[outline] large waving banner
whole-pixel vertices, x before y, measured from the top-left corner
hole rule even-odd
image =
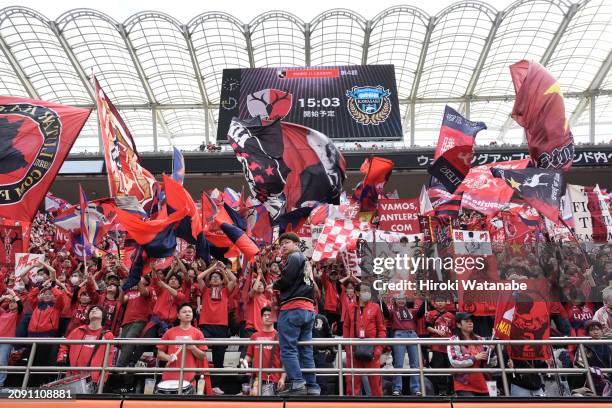
[[[81,109],[54,103],[17,97],[0,97],[0,216],[12,219],[30,222],[33,218],[82,128],[90,114],[91,109]]]
[[[156,181],[152,174],[140,165],[139,158],[133,138],[126,125],[113,104],[101,88],[97,80],[95,80],[98,113],[104,147],[104,154],[109,184],[109,189],[111,197],[122,196],[134,196],[143,206],[153,199],[153,187]]]
[[[509,67],[516,94],[516,98],[511,115],[513,119],[525,129],[530,155],[536,167],[562,169],[566,171],[571,167],[574,154],[573,136],[569,128],[569,122],[566,115],[563,95],[559,84],[553,76],[541,65],[532,61],[522,60]]]

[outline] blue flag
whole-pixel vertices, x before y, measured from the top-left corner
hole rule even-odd
[[[172,179],[176,181],[182,185],[185,175],[185,167],[184,158],[180,150],[173,145],[173,162]]]

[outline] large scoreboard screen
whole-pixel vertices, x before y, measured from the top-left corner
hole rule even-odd
[[[300,124],[315,129],[333,139],[399,140],[402,136],[401,120],[394,69],[394,65],[369,65],[361,66],[306,67],[226,69],[223,72],[217,141],[227,141],[227,132],[232,118],[245,119],[255,117],[272,120],[282,116],[284,121]]]

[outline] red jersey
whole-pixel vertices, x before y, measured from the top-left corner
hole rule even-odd
[[[455,326],[455,318],[453,314],[447,311],[441,312],[437,310],[430,310],[425,315],[425,322],[427,327],[431,327],[444,333],[444,337],[433,333],[429,333],[432,338],[451,337]],[[447,345],[432,345],[430,350],[437,352],[447,353]]]
[[[229,300],[230,292],[224,287],[218,287],[214,288],[205,286],[202,291],[202,296],[201,301],[202,307],[202,311],[200,315],[199,324],[219,325],[228,326]]]
[[[157,287],[155,291],[157,295],[152,314],[158,316],[163,321],[173,323],[177,318],[177,307],[181,304],[187,302],[187,297],[183,294],[182,290],[178,290],[176,296],[174,296],[165,288]]]
[[[76,344],[70,345],[60,344],[57,360],[61,362],[67,354],[70,366],[79,367],[91,366],[92,367],[101,367],[103,362],[106,346],[102,345],[98,346],[92,359],[95,346],[94,344]],[[66,339],[71,340],[97,340],[100,336],[101,339],[110,340],[114,339],[113,333],[103,328],[96,330],[91,330],[88,325],[83,325],[70,332]],[[79,372],[73,371],[67,373],[67,376],[81,374],[91,374],[92,382],[97,382],[100,374],[98,371],[88,372]],[[112,362],[112,357],[114,353],[114,346],[111,345],[108,353],[109,357],[108,362]],[[108,379],[108,372],[104,378]]]
[[[337,281],[332,281],[328,278],[327,273],[323,273],[322,278],[323,287],[324,291],[324,311],[334,313],[341,313],[341,304],[339,295],[337,289]]]
[[[257,332],[263,330],[263,323],[261,315],[261,309],[266,306],[271,306],[271,302],[269,298],[264,294],[255,294],[253,298],[249,299],[246,310],[246,328],[255,328]]]
[[[252,367],[257,368],[261,367],[264,368],[281,368],[282,366],[280,358],[280,347],[277,345],[263,345],[263,366],[259,360],[259,346],[249,345],[247,351],[247,355],[250,356],[253,362]],[[249,340],[278,340],[277,331],[273,329],[271,332],[258,331],[251,336]],[[262,371],[263,381],[268,381],[276,383],[280,380],[282,373],[278,372],[272,373],[268,373],[264,370]],[[273,349],[274,351],[274,355],[272,355]]]
[[[340,294],[341,310],[341,320],[344,320],[347,311],[350,305],[355,303],[357,302],[357,298],[354,293],[352,297],[353,298],[349,298],[346,293],[346,288],[342,286],[341,296]]]
[[[120,301],[116,299],[114,300],[107,299],[106,296],[102,296],[101,304],[105,312],[106,319],[103,323],[103,325],[106,329],[111,331],[116,337],[119,333],[119,329],[120,325],[119,319],[121,315],[122,305]]]
[[[127,302],[124,306],[126,310],[122,324],[123,325],[137,321],[147,321],[149,320],[152,298],[150,289],[146,287],[146,294],[142,295],[138,289],[130,289],[125,295],[127,298]]]
[[[70,333],[72,331],[76,328],[80,326],[88,323],[88,319],[87,312],[90,306],[96,303],[92,303],[85,305],[79,303],[74,309],[73,314],[69,323],[66,330],[66,333]]]
[[[390,306],[388,306],[391,323],[391,328],[394,330],[411,330],[416,332],[417,328],[417,324],[415,316],[423,301],[420,300],[416,300],[413,308],[409,308],[407,305],[402,308],[398,308],[393,302]]]
[[[192,326],[184,331],[179,325],[166,331],[161,340],[205,340],[204,334],[197,328]],[[179,368],[181,363],[182,355],[182,345],[158,345],[157,348],[167,354],[176,354],[177,360],[172,363],[166,362],[166,368]],[[185,368],[199,368],[204,367],[204,362],[195,358],[191,351],[187,350],[185,357]],[[179,371],[176,372],[164,372],[162,375],[162,380],[179,380]],[[186,372],[184,374],[184,380],[191,381],[197,372]],[[198,350],[207,351],[207,345],[198,345]]]
[[[16,311],[10,311],[0,308],[0,337],[15,337],[16,329],[18,323],[22,315]]]

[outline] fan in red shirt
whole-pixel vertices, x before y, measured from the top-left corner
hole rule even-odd
[[[122,305],[120,300],[121,294],[120,287],[112,283],[107,283],[104,292],[99,295],[100,302],[105,312],[105,319],[103,323],[104,328],[111,331],[115,335],[119,335],[120,319],[122,309]]]
[[[434,296],[434,310],[428,311],[425,315],[425,321],[428,332],[432,338],[447,338],[451,337],[455,326],[455,315],[447,310],[448,301],[445,297],[441,295]],[[447,348],[445,345],[431,345],[432,356],[430,362],[430,368],[450,368],[450,363],[448,359]],[[447,376],[433,376],[431,379],[438,395],[450,395],[452,387],[451,377]]]
[[[263,365],[259,358],[259,346],[254,346],[249,346],[245,357],[248,364],[252,363],[252,368],[282,368],[282,364],[280,358],[280,348],[276,345],[267,345],[263,346]],[[250,339],[255,341],[258,340],[278,340],[278,336],[277,332],[274,328],[274,322],[272,319],[272,310],[268,305],[261,309],[260,314],[262,322],[262,329],[251,335]],[[275,392],[284,388],[286,376],[285,372],[281,373],[277,372],[269,373],[264,370],[262,373],[264,383],[272,383],[274,387]],[[258,387],[257,382],[262,380],[256,377],[250,392],[252,396],[258,396]]]
[[[0,337],[15,337],[16,328],[21,316],[23,310],[23,306],[20,299],[13,290],[7,288],[7,294],[0,297]],[[8,365],[8,361],[12,348],[12,344],[0,344],[0,365],[4,366]],[[7,372],[2,372],[0,375],[0,387],[3,387],[7,376]]]
[[[341,321],[345,321],[346,313],[350,304],[357,303],[357,297],[355,293],[355,288],[357,284],[361,283],[361,280],[357,277],[353,275],[352,271],[349,271],[349,275],[339,280],[342,285],[342,289],[340,297],[341,309]],[[338,328],[340,331],[339,335],[342,335],[342,324]]]
[[[114,345],[74,344],[67,345],[62,343],[59,349],[57,360],[58,364],[66,364],[73,367],[102,367],[107,346],[111,348],[108,351],[108,358],[109,366],[114,354]],[[88,324],[79,326],[70,332],[66,339],[71,340],[113,340],[114,336],[110,331],[105,329],[102,324],[105,319],[103,306],[99,305],[93,305],[88,310],[86,316],[88,320]],[[100,377],[100,371],[68,371],[65,375],[91,375],[92,383],[97,383]],[[108,371],[105,376],[105,382],[108,378]]]
[[[227,338],[228,332],[229,296],[236,283],[236,278],[232,272],[220,261],[216,261],[211,267],[200,273],[197,277],[199,287],[202,288],[200,317],[199,324],[202,331],[206,338]],[[227,346],[213,346],[212,351],[213,363],[216,368],[222,368],[224,363],[225,353]],[[214,394],[223,394],[223,392],[218,386],[218,382],[217,378],[212,376]]]
[[[260,270],[256,278],[253,282],[248,294],[249,295],[249,299],[246,310],[246,331],[249,336],[258,331],[262,330],[264,325],[261,312],[263,308],[271,306],[271,301],[265,292],[265,284]]]
[[[166,368],[179,368],[183,357],[182,353],[185,353],[184,357],[185,359],[184,367],[196,369],[209,367],[206,355],[207,345],[158,345],[158,358],[166,363]],[[192,325],[193,315],[193,310],[191,306],[185,303],[179,306],[177,310],[178,313],[179,325],[167,330],[161,340],[205,340],[204,336],[200,330]],[[162,380],[179,380],[180,372],[164,372],[162,375]],[[198,371],[184,371],[184,380],[195,382],[195,377]],[[212,394],[210,381],[207,377],[205,385],[207,395]]]
[[[70,333],[76,328],[88,322],[87,313],[90,306],[99,302],[97,291],[97,285],[90,275],[87,280],[81,284],[82,287],[77,291],[73,297],[73,309],[72,316],[67,328],[66,333]],[[78,304],[76,301],[78,298]]]
[[[143,330],[143,338],[160,338],[170,328],[174,325],[177,318],[177,307],[182,304],[187,302],[187,298],[182,291],[182,278],[174,272],[168,273],[167,282],[160,278],[160,269],[155,269],[152,265],[152,282],[151,286],[154,287],[156,301],[155,301],[150,319]],[[140,346],[136,354],[140,355],[151,348],[150,346]]]
[[[333,264],[331,271],[323,271],[321,278],[323,290],[324,292],[323,313],[327,318],[334,332],[338,332],[338,327],[341,323],[341,299],[340,301],[341,284],[338,273],[337,266]]]
[[[63,308],[64,302],[63,292],[56,287],[56,282],[54,270],[51,274],[51,278],[42,284],[42,289],[36,287],[29,293],[29,299],[34,306],[31,318],[28,325],[28,337],[56,337],[59,326],[60,315]],[[57,350],[57,346],[50,344],[39,344],[36,350],[36,353],[33,360],[33,364],[37,366],[48,366],[54,364]],[[37,385],[52,381],[53,376],[46,374],[41,374],[32,382]]]
[[[150,278],[147,276],[141,278],[136,288],[132,288],[123,294],[122,302],[125,310],[123,320],[120,337],[129,338],[136,338],[140,337],[146,324],[149,319],[151,306],[155,300],[153,291],[149,288]],[[139,360],[140,356],[138,353],[139,349],[135,344],[127,344],[122,346],[121,352],[117,361],[117,367],[124,367],[130,364],[134,364]]]
[[[371,297],[371,288],[366,284],[362,283],[356,288],[359,298],[359,303],[350,305],[344,321],[343,333],[345,338],[386,338],[386,330],[383,324],[383,318],[381,310],[378,304],[370,301]],[[358,359],[355,355],[355,351],[356,347],[347,347],[347,354],[350,368],[380,368],[380,358],[383,348],[382,346],[374,346],[372,355],[368,358]],[[361,376],[357,374],[346,377],[346,395],[361,395]],[[372,396],[382,396],[382,388],[381,377],[378,375],[369,375],[368,378],[371,390]]]

